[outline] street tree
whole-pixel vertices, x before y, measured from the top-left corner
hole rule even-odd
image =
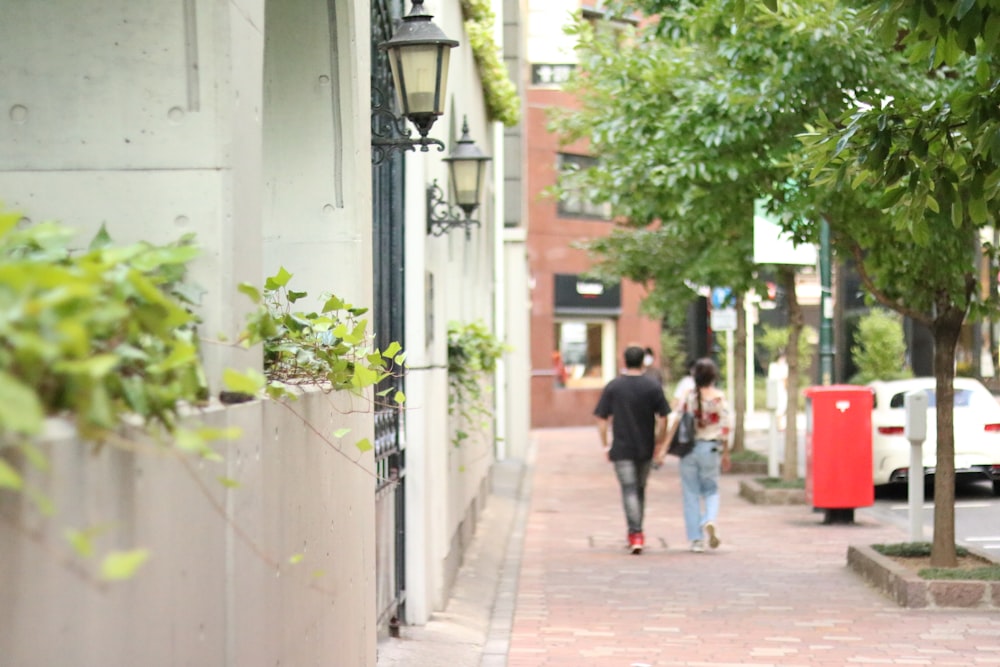
[[[996,288],[980,286],[980,266],[985,260],[995,266],[996,250],[984,237],[1000,207],[1000,2],[979,0],[865,3],[872,26],[885,46],[906,54],[910,68],[921,75],[922,85],[888,88],[858,97],[849,113],[821,118],[804,138],[815,187],[828,191],[849,188],[868,193],[873,212],[886,215],[889,225],[865,225],[860,219],[844,225],[868,291],[882,304],[927,325],[933,333],[937,429],[935,481],[934,541],[931,558],[932,566],[955,566],[954,495],[955,477],[953,411],[956,346],[964,323],[997,312]]]
[[[753,202],[762,199],[807,210],[809,202],[787,185],[801,175],[792,156],[802,149],[795,135],[820,114],[835,118],[851,105],[851,95],[899,76],[892,53],[878,53],[869,34],[857,28],[856,11],[832,0],[786,2],[777,14],[750,6],[738,23],[730,0],[708,0],[704,2],[664,3],[653,23],[631,32],[601,32],[580,21],[577,25],[580,61],[574,83],[581,107],[556,119],[553,125],[569,142],[587,138],[598,165],[573,176],[591,199],[610,203],[620,223],[614,234],[591,245],[605,272],[651,283],[653,303],[665,308],[690,301],[690,285],[729,285],[740,295],[756,283],[752,243]],[[793,423],[798,403],[797,345],[789,344],[789,417]],[[791,344],[801,329],[792,276],[784,275],[790,302]],[[795,429],[788,429],[784,475],[792,478],[797,470]],[[819,236],[814,227],[800,225],[794,230],[798,241],[813,241]],[[649,3],[631,3],[617,10],[650,9]]]
[[[905,57],[900,80],[850,90],[852,101],[845,114],[820,116],[803,140],[807,148],[797,171],[809,166],[809,196],[795,198],[818,215],[804,218],[798,233],[809,236],[813,221],[821,216],[830,223],[840,249],[852,255],[869,293],[885,306],[926,324],[933,333],[937,421],[933,565],[947,567],[957,564],[954,540],[954,473],[953,392],[955,350],[963,323],[997,313],[996,289],[979,287],[979,265],[986,260],[995,266],[996,250],[981,234],[995,219],[1000,198],[1000,75],[1000,3],[995,0],[859,0],[851,4],[860,10],[858,30],[879,40],[872,52]],[[744,16],[766,9],[778,16],[795,10],[795,3],[767,0],[756,3],[732,0],[727,4],[743,30]],[[693,0],[638,0],[637,6],[649,14],[703,4]]]

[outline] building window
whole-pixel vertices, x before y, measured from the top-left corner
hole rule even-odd
[[[615,357],[615,321],[611,319],[561,319],[554,323],[556,378],[557,385],[572,389],[581,388],[601,388],[616,375]]]
[[[581,171],[596,166],[598,160],[589,156],[566,154],[559,154],[559,163],[560,197],[558,205],[558,214],[562,217],[567,217],[606,220],[611,220],[611,212],[610,205],[606,203],[598,204],[592,203],[588,198],[582,186],[575,183],[576,177]]]

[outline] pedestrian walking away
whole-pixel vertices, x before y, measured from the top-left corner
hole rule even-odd
[[[649,347],[644,348],[643,370],[644,375],[651,378],[662,388],[664,383],[663,373],[660,367],[656,362],[656,358],[653,349]]]
[[[719,369],[710,358],[696,360],[692,370],[694,388],[683,397],[680,409],[693,413],[695,420],[695,445],[692,451],[681,458],[679,466],[681,480],[683,513],[686,533],[692,552],[704,552],[706,543],[714,550],[721,542],[717,524],[720,502],[719,483],[720,471],[729,471],[731,464],[729,456],[730,442],[729,408],[724,393],[715,387]],[[675,424],[662,442],[658,442],[654,456],[654,464],[660,464],[666,455],[667,445],[678,420],[674,420]]]
[[[688,361],[686,364],[686,371],[684,375],[677,383],[671,402],[671,409],[676,412],[680,412],[683,399],[695,386],[692,374],[695,361]]]
[[[661,385],[643,374],[644,349],[638,346],[629,346],[624,352],[625,371],[605,386],[594,410],[602,449],[613,464],[621,492],[622,502],[626,520],[628,545],[632,554],[640,554],[644,545],[643,524],[646,484],[652,465],[654,449],[663,442],[666,435],[666,420],[670,410]]]

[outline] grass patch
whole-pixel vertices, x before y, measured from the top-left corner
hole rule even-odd
[[[880,554],[891,557],[903,557],[907,558],[926,557],[931,556],[932,546],[931,542],[905,542],[907,543],[884,544],[875,544],[871,547]],[[957,556],[962,557],[969,555],[968,549],[956,544],[956,552]]]
[[[959,580],[1000,581],[1000,564],[990,563],[969,552],[966,548],[956,544],[956,556],[965,561],[959,563],[959,567],[954,568],[922,567],[917,570],[917,575],[921,578],[927,580]],[[931,542],[909,542],[892,544],[876,544],[871,547],[879,553],[888,557],[896,559],[929,559],[932,547]]]
[[[732,462],[747,463],[751,463],[766,462],[768,457],[756,451],[745,449],[738,451],[731,451],[730,458]]]
[[[932,580],[965,580],[988,581],[1000,581],[1000,565],[995,565],[968,569],[950,568],[923,568],[918,571],[918,576],[923,579]]]
[[[756,481],[762,486],[767,489],[804,489],[804,479],[800,478],[797,478],[793,480],[785,480],[781,478],[767,477],[757,478]]]

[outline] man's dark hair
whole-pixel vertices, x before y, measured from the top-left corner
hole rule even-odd
[[[633,369],[642,369],[643,361],[645,354],[643,348],[636,346],[628,346],[624,352],[624,360],[626,368]]]

